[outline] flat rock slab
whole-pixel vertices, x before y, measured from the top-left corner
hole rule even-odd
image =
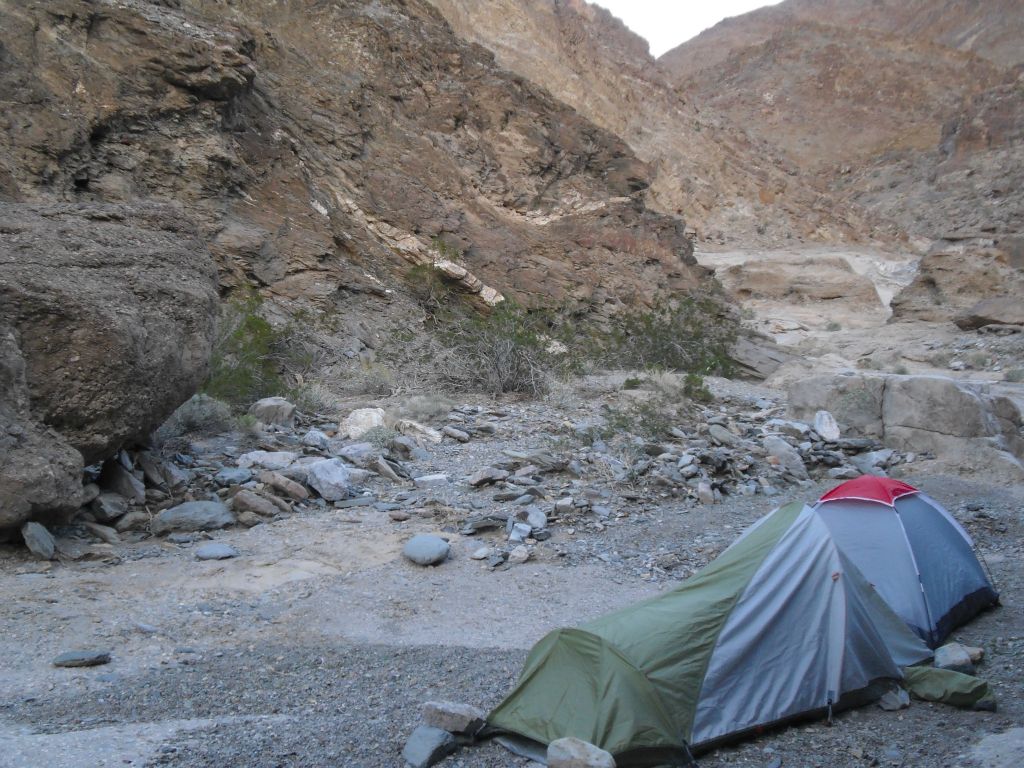
[[[159,534],[169,531],[184,531],[188,532],[220,529],[228,526],[236,522],[234,516],[224,504],[214,501],[194,501],[181,504],[161,512],[151,522],[152,533]]]
[[[428,768],[456,750],[457,745],[454,737],[445,730],[425,725],[421,725],[415,729],[409,738],[403,750],[402,755],[407,764],[413,768]]]
[[[425,566],[434,565],[444,561],[448,556],[450,548],[449,543],[439,536],[424,534],[415,536],[408,541],[403,549],[403,556],[414,563]]]
[[[615,768],[615,760],[611,754],[589,743],[573,737],[568,737],[555,740],[548,746],[547,759],[549,768]]]
[[[111,661],[111,655],[109,651],[75,650],[60,654],[52,660],[52,664],[57,667],[64,667],[68,668],[96,666],[106,664]]]
[[[991,734],[978,741],[971,749],[970,755],[978,764],[982,768],[1018,768],[1024,764],[1024,727],[1016,727],[1001,733]]]
[[[21,529],[21,533],[27,548],[37,558],[43,560],[51,560],[55,552],[55,539],[44,526],[36,522],[26,522]]]
[[[238,552],[232,546],[219,542],[211,542],[198,547],[195,551],[195,557],[199,560],[220,560],[233,558],[238,556]]]
[[[449,732],[462,734],[475,732],[483,724],[486,714],[479,708],[463,703],[447,701],[431,701],[423,705],[422,714],[424,722],[429,726]]]

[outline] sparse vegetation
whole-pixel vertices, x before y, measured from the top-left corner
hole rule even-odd
[[[842,330],[842,325],[836,321],[830,321],[825,325],[825,330],[829,332],[836,332]]]
[[[1024,368],[1008,369],[1004,374],[1004,380],[1013,383],[1019,383],[1024,382]]]

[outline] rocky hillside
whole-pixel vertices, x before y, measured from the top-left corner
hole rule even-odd
[[[653,175],[625,143],[540,89],[496,66],[491,54],[458,38],[427,2],[390,0],[320,4],[258,0],[227,3],[57,0],[47,3],[0,1],[0,274],[0,535],[30,519],[59,521],[80,507],[82,466],[108,460],[103,476],[126,472],[110,457],[148,434],[203,382],[214,337],[217,295],[259,289],[282,318],[308,309],[332,320],[333,346],[354,357],[375,344],[381,325],[412,339],[421,328],[404,294],[412,266],[432,262],[482,304],[496,304],[502,296],[603,314],[704,285],[707,273],[695,263],[683,220],[647,210],[642,197]]]
[[[770,145],[822,192],[835,196],[838,204],[866,210],[876,225],[929,240],[944,236],[976,236],[983,232],[1008,234],[1019,230],[1024,217],[1024,197],[1016,192],[1024,172],[1017,116],[1024,107],[1024,89],[1018,67],[1024,57],[1019,41],[1024,24],[1024,7],[1012,2],[972,3],[949,0],[894,2],[788,0],[784,3],[727,20],[660,58],[674,85]]]
[[[59,0],[51,3],[7,2],[0,5],[0,89],[11,108],[0,119],[0,189],[8,199],[72,202],[158,200],[182,204],[216,259],[223,290],[250,280],[270,295],[343,312],[363,300],[384,304],[402,288],[399,278],[410,265],[439,258],[433,242],[441,238],[446,253],[461,252],[463,263],[449,270],[487,302],[507,293],[528,301],[592,306],[649,300],[657,290],[689,290],[702,280],[681,220],[650,212],[641,201],[652,175],[623,142],[537,88],[495,66],[490,54],[457,38],[427,2],[272,3],[259,0],[230,3]]]
[[[796,166],[739,122],[721,119],[713,110],[695,107],[685,90],[672,86],[668,72],[648,54],[647,43],[601,7],[577,0],[546,0],[526,4],[511,0],[433,0],[459,34],[492,50],[500,64],[546,88],[588,118],[622,137],[642,159],[653,165],[655,176],[647,197],[648,204],[664,212],[684,215],[703,239],[720,242],[737,240],[767,244],[805,239],[839,240],[865,236],[867,228],[852,209],[839,211],[798,176]]]

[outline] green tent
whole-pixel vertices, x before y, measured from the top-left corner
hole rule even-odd
[[[671,591],[607,615],[575,629],[559,629],[547,635],[531,650],[516,688],[488,717],[488,733],[513,735],[542,746],[567,735],[580,738],[611,752],[621,767],[688,763],[690,751],[786,720],[863,700],[873,680],[902,678],[901,667],[930,658],[929,648],[892,612],[836,546],[820,517],[801,504],[790,504],[763,518],[707,567]]]

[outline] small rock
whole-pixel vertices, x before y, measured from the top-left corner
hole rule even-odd
[[[214,480],[219,486],[224,487],[235,485],[241,485],[248,482],[252,479],[253,474],[250,469],[242,467],[229,467],[221,470],[214,476]]]
[[[277,470],[285,469],[295,462],[300,457],[298,453],[286,451],[261,451],[247,452],[238,457],[237,463],[239,467],[246,468],[257,466],[264,469]]]
[[[417,488],[424,489],[448,485],[450,481],[448,475],[439,473],[421,476],[413,479]]]
[[[808,479],[808,473],[798,451],[780,437],[774,436],[766,436],[763,441],[764,448],[767,453],[778,460],[783,468],[799,479]]]
[[[408,520],[412,517],[409,513],[403,510],[392,510],[387,513],[389,517],[392,521],[399,522],[403,522]]]
[[[352,475],[351,470],[342,460],[334,458],[321,460],[307,466],[307,482],[313,488],[327,501],[340,501],[351,495],[351,489]]]
[[[151,522],[151,531],[155,534],[161,534],[170,531],[184,531],[188,532],[219,529],[231,525],[235,519],[230,510],[222,503],[215,501],[193,501],[184,503],[160,512]]]
[[[854,467],[847,465],[843,466],[830,468],[827,472],[828,477],[835,479],[854,479],[861,476],[861,471]]]
[[[421,534],[414,537],[408,541],[403,549],[403,556],[416,564],[426,566],[434,565],[443,562],[448,556],[450,548],[449,543],[439,536],[426,534]]]
[[[982,661],[985,653],[984,648],[968,646],[962,646],[967,653],[972,663],[976,665]]]
[[[933,665],[937,668],[950,670],[974,676],[975,667],[965,646],[955,642],[941,646],[935,650]]]
[[[467,481],[471,487],[480,487],[505,480],[510,476],[508,471],[492,467],[488,467],[475,472]]]
[[[296,406],[282,397],[268,397],[257,401],[250,406],[248,413],[263,424],[290,427],[294,426]]]
[[[128,506],[128,501],[124,497],[117,493],[109,492],[103,492],[88,506],[93,515],[99,522],[106,523],[115,521],[126,513]]]
[[[716,500],[711,485],[708,483],[703,481],[698,483],[697,490],[697,496],[701,503],[706,504],[712,504]]]
[[[511,564],[521,564],[527,562],[531,556],[530,550],[524,545],[520,544],[512,549],[508,556],[508,562]]]
[[[547,750],[547,763],[549,768],[615,768],[615,760],[611,754],[587,742],[573,737],[568,737],[555,740],[550,743]]]
[[[252,528],[265,522],[265,519],[248,510],[244,510],[237,513],[237,522],[247,528]]]
[[[565,514],[571,512],[574,508],[574,499],[571,497],[565,497],[555,501],[554,506],[554,511],[559,514]]]
[[[117,544],[121,543],[121,538],[115,529],[107,526],[87,521],[82,524],[98,538],[108,544]]]
[[[87,483],[83,485],[81,501],[81,505],[87,505],[99,496],[101,490],[96,483]]]
[[[52,664],[57,667],[68,667],[66,668],[96,666],[106,664],[111,661],[111,655],[109,651],[76,650],[63,653],[53,659]]]
[[[268,470],[260,473],[258,477],[259,481],[285,494],[294,500],[299,501],[306,500],[309,496],[309,491],[302,485],[279,473]]]
[[[451,734],[442,729],[425,725],[416,727],[403,748],[402,757],[411,768],[428,768],[456,750],[457,746],[455,739]]]
[[[910,707],[910,697],[907,691],[901,688],[896,688],[885,693],[878,701],[878,706],[885,711],[897,711]]]
[[[841,433],[838,425],[835,419],[829,411],[825,410],[820,410],[816,412],[814,419],[814,429],[825,441],[834,442],[840,439]]]
[[[303,437],[301,441],[303,445],[309,446],[325,452],[329,450],[330,442],[330,438],[323,432],[314,428],[310,428]]]
[[[338,434],[340,438],[357,439],[372,429],[385,426],[385,413],[383,409],[377,408],[363,408],[354,410],[344,419],[339,423]]]
[[[400,482],[402,478],[395,470],[393,466],[382,456],[378,456],[375,461],[371,464],[370,469],[380,475],[394,482]]]
[[[524,542],[532,534],[532,528],[529,524],[522,522],[516,522],[510,518],[510,523],[508,539],[510,542],[520,543]]]
[[[35,557],[42,560],[51,560],[55,552],[55,541],[53,537],[45,527],[39,523],[30,521],[25,523],[20,530],[26,546]]]
[[[489,547],[484,546],[478,549],[473,552],[470,556],[471,559],[476,560],[485,560],[492,554],[493,550]]]
[[[130,530],[141,530],[147,528],[150,522],[150,515],[142,511],[134,511],[127,514],[120,518],[115,525],[115,529],[119,534]]]
[[[741,442],[740,438],[735,435],[725,427],[717,424],[712,424],[709,428],[709,433],[713,440],[721,445],[729,447],[735,446]]]
[[[195,551],[195,557],[199,560],[220,560],[233,558],[238,556],[238,552],[234,548],[227,544],[219,542],[209,542],[198,547]]]
[[[430,427],[408,419],[404,419],[396,422],[394,427],[397,432],[412,438],[421,444],[425,441],[432,443],[441,443],[443,439],[443,435],[438,431]]]
[[[100,484],[101,488],[115,492],[128,499],[140,504],[145,502],[145,485],[119,462],[115,460],[108,460],[103,466],[100,477]]]
[[[254,492],[246,489],[241,489],[232,498],[231,503],[232,509],[237,512],[246,511],[250,511],[264,517],[272,517],[276,515],[279,510],[273,503]]]
[[[467,704],[447,701],[430,701],[423,705],[422,714],[423,720],[426,725],[456,734],[471,734],[478,730],[484,721],[486,714],[478,708]]]
[[[447,436],[456,440],[461,443],[466,443],[470,441],[470,436],[468,433],[449,425],[442,428],[442,433]]]

